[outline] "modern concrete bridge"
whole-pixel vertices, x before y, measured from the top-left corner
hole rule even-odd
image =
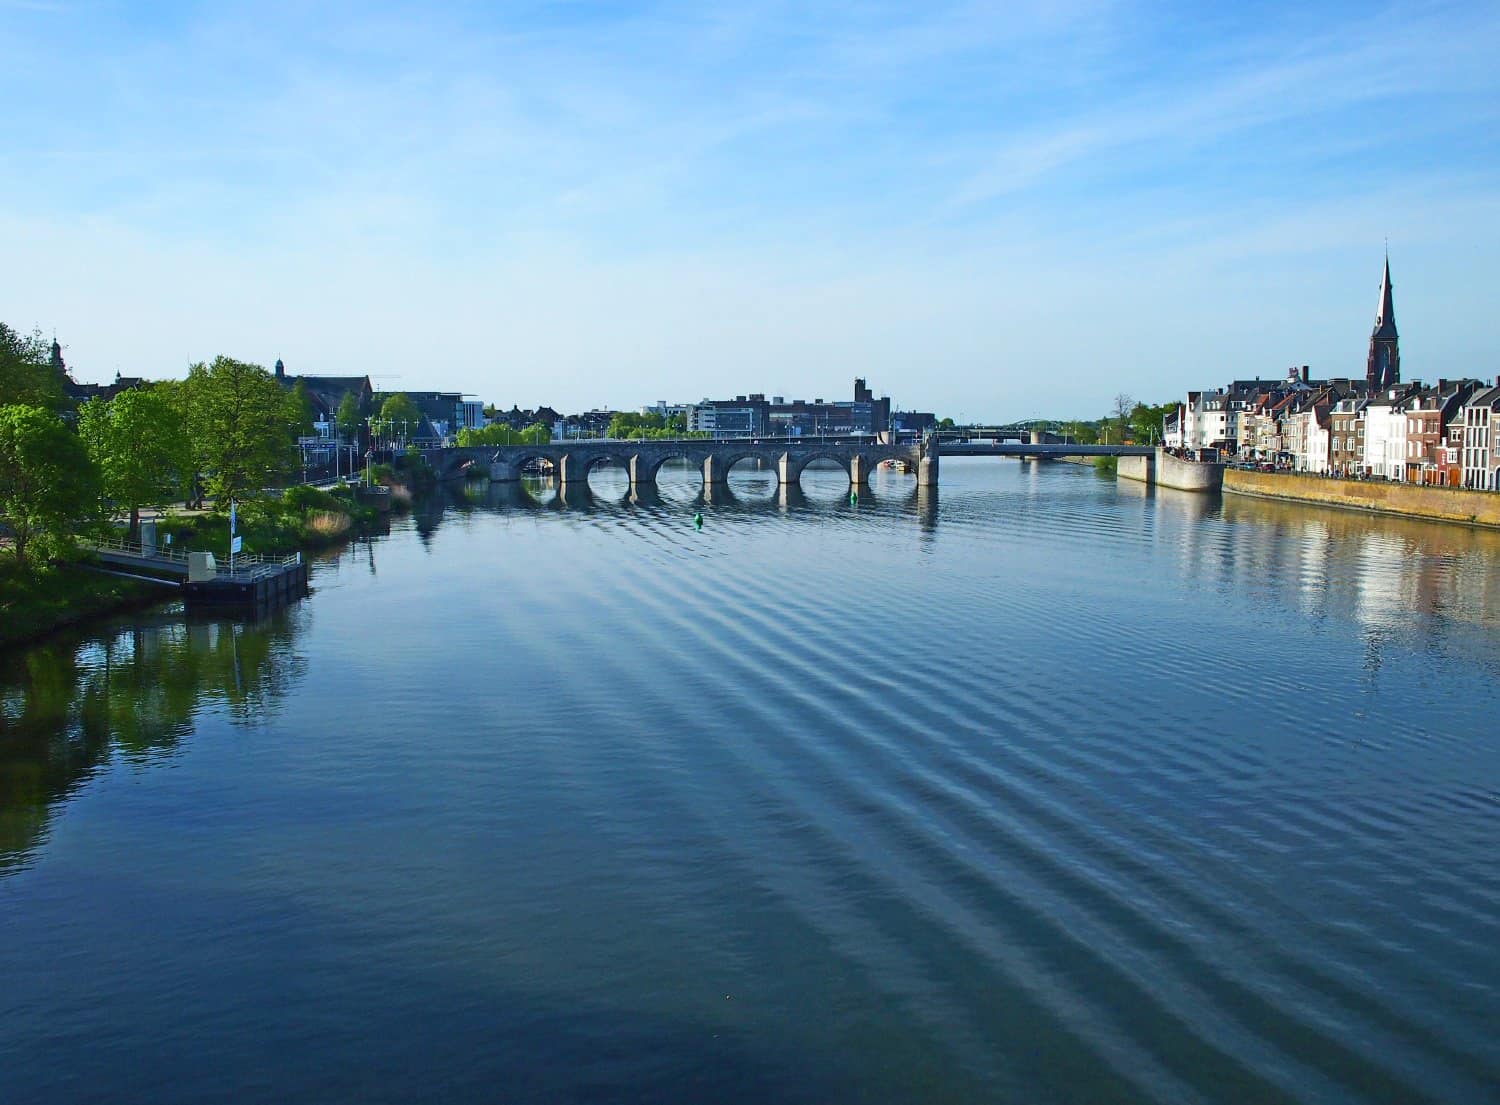
[[[1050,457],[1151,455],[1151,448],[1133,446],[1077,445],[1051,440],[1049,435],[1034,430],[1029,441],[940,442],[934,435],[919,443],[892,444],[852,439],[807,441],[766,438],[727,439],[623,440],[589,439],[533,445],[480,446],[429,450],[425,456],[440,478],[457,478],[479,467],[495,482],[520,481],[526,468],[536,461],[547,461],[561,485],[586,483],[590,470],[601,465],[619,466],[629,474],[631,488],[654,485],[660,468],[669,460],[682,459],[701,470],[705,487],[724,483],[735,464],[752,460],[775,472],[781,485],[797,486],[804,468],[816,461],[831,461],[845,470],[853,486],[866,486],[875,467],[885,460],[905,461],[919,486],[937,486],[940,456]]]

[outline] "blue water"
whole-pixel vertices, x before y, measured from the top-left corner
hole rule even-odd
[[[260,623],[191,619],[169,606],[0,659],[0,1101],[1476,1102],[1497,1100],[1500,1066],[1500,534],[1144,489],[1072,465],[948,460],[936,496],[886,472],[853,504],[841,472],[809,472],[802,495],[779,495],[770,473],[739,472],[705,504],[689,471],[664,474],[658,497],[631,502],[622,472],[596,472],[589,493],[479,486],[315,565],[311,598]]]

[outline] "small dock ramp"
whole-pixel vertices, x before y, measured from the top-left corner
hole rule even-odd
[[[115,539],[84,543],[102,568],[115,574],[177,585],[189,608],[255,608],[291,601],[307,593],[308,569],[300,552],[288,556],[236,555],[231,566],[209,553]]]

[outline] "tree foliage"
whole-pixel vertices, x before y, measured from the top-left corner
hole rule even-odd
[[[476,429],[461,429],[457,435],[457,444],[462,447],[527,444],[534,445],[548,443],[551,439],[551,429],[540,423],[532,423],[520,431],[502,423],[495,423]]]
[[[157,387],[127,389],[108,402],[95,398],[79,409],[79,434],[99,473],[104,497],[129,510],[131,538],[138,538],[140,509],[145,506],[161,506],[184,492],[192,474],[193,451],[186,430],[168,391]]]
[[[1072,420],[1062,424],[1061,431],[1068,441],[1080,444],[1093,444],[1097,442],[1099,436],[1096,424],[1077,420]]]
[[[51,370],[49,348],[40,332],[23,335],[0,322],[0,405],[26,404],[59,411],[65,404],[61,382]]]
[[[1161,441],[1163,432],[1163,420],[1168,414],[1176,410],[1177,404],[1173,402],[1157,405],[1136,403],[1129,414],[1128,425],[1128,434],[1136,443],[1143,444],[1157,443]]]
[[[380,406],[378,414],[375,420],[376,432],[386,434],[397,433],[408,437],[417,430],[421,420],[421,413],[408,395],[398,392],[386,396]]]
[[[664,439],[684,437],[707,436],[707,434],[691,433],[687,430],[686,419],[680,415],[665,416],[654,412],[639,413],[627,412],[617,412],[612,417],[604,436],[613,439]]]
[[[356,437],[362,420],[359,405],[352,392],[345,392],[336,411],[334,418],[335,424],[339,434],[346,439],[352,439]]]
[[[298,378],[291,389],[291,400],[296,419],[296,432],[298,436],[308,437],[314,435],[314,409],[304,381]]]
[[[208,490],[221,504],[259,489],[275,477],[293,469],[296,456],[296,433],[301,416],[294,398],[264,368],[219,355],[210,365],[192,365],[181,393],[186,410],[193,453]]]
[[[23,567],[37,551],[50,554],[65,550],[79,524],[93,515],[98,505],[98,475],[80,439],[53,413],[37,406],[15,404],[0,407],[0,518],[10,530],[16,562]]]

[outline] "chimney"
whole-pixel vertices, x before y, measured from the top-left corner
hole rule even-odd
[[[1301,368],[1301,379],[1304,384],[1309,383],[1310,371],[1310,366],[1304,364]]]

